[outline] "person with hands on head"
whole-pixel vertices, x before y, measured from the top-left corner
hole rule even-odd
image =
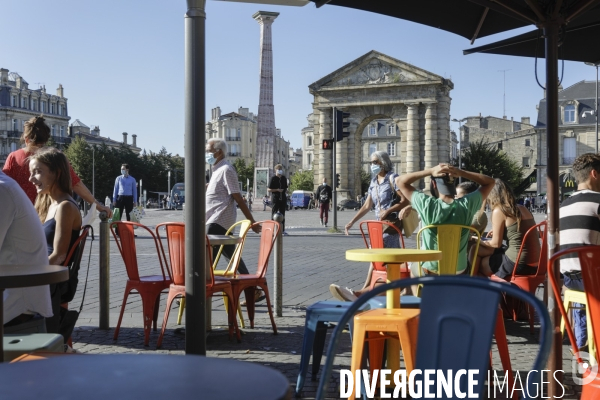
[[[494,179],[488,176],[463,170],[447,164],[440,164],[437,166],[421,171],[411,173],[398,177],[396,182],[402,193],[410,202],[412,206],[418,213],[424,226],[449,224],[466,225],[471,225],[474,216],[494,186]],[[455,199],[456,192],[455,181],[458,177],[478,183],[481,187],[459,199]],[[463,230],[460,245],[457,268],[457,274],[467,271],[467,245],[469,233]],[[437,235],[431,230],[425,230],[422,236],[424,249],[437,250]],[[415,189],[411,184],[430,176],[430,187],[431,197]],[[423,268],[429,273],[437,274],[438,268],[437,261],[423,262]],[[419,277],[418,263],[411,263],[411,274]]]
[[[371,156],[371,162],[370,167],[373,177],[370,184],[366,201],[356,214],[345,227],[345,234],[349,236],[349,231],[353,225],[368,213],[374,205],[377,220],[384,220],[390,217],[391,213],[399,213],[400,220],[411,211],[410,202],[402,195],[394,182],[399,176],[393,172],[393,165],[387,153],[383,151],[376,151]],[[362,289],[357,291],[334,284],[330,285],[330,291],[334,297],[341,300],[352,301],[369,289],[373,266],[371,265],[367,275],[366,282]],[[384,248],[400,248],[400,238],[398,234],[390,234],[384,233]],[[393,202],[396,193],[397,202]],[[383,284],[386,282],[377,282]]]

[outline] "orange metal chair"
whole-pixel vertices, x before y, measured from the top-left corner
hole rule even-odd
[[[401,231],[394,225],[385,221],[380,221],[371,220],[361,222],[359,226],[363,239],[367,248],[384,248],[383,235],[384,231],[389,227],[391,227],[397,231],[399,235],[399,243],[401,248],[405,248],[403,237]],[[384,262],[374,262],[370,280],[369,289],[372,290],[376,282],[387,282],[387,268]],[[410,278],[410,271],[406,265],[401,265],[401,278]]]
[[[151,325],[157,331],[157,321],[160,304],[160,294],[173,282],[168,270],[166,275],[165,270],[160,252],[158,240],[150,229],[144,225],[132,222],[118,222],[110,224],[111,230],[115,239],[126,268],[128,277],[118,323],[114,333],[113,339],[117,340],[123,315],[127,302],[128,296],[132,290],[136,290],[142,299],[144,326],[144,345],[148,347]],[[134,226],[147,231],[154,240],[161,269],[161,275],[140,276],[138,267],[137,254],[134,233]],[[118,231],[119,235],[116,234],[115,229]]]
[[[600,326],[600,265],[597,261],[600,257],[600,246],[579,246],[572,248],[563,250],[553,254],[548,261],[547,265],[547,269],[551,270],[555,261],[568,254],[576,253],[579,257],[589,312],[591,319],[592,326]],[[582,377],[589,379],[589,375],[594,373],[588,365],[584,363],[581,358],[574,334],[565,309],[561,301],[557,301],[556,304],[559,309],[563,319],[571,345],[576,355],[579,366],[584,372]],[[600,398],[600,376],[594,375],[590,382],[582,386],[581,400],[595,400]],[[560,299],[561,295],[559,286],[552,274],[548,274],[551,286],[556,299]],[[593,341],[597,350],[600,343],[600,335],[594,331],[593,337],[588,337],[588,341]],[[597,351],[593,355],[598,361],[598,355]]]
[[[255,291],[257,286],[264,291],[266,297],[267,307],[274,333],[277,334],[277,329],[273,315],[269,293],[267,285],[266,273],[268,268],[269,258],[274,246],[280,227],[280,223],[270,220],[267,220],[254,223],[250,228],[256,225],[261,225],[261,233],[259,249],[257,273],[253,274],[242,275],[238,274],[232,277],[216,277],[215,282],[226,281],[231,283],[233,290],[233,294],[236,306],[242,291],[245,293],[247,307],[247,311],[250,322],[251,328],[254,328],[255,300]],[[234,313],[229,314],[234,316]]]
[[[162,256],[169,267],[174,282],[170,285],[162,327],[157,343],[157,348],[161,347],[164,334],[166,328],[171,307],[174,300],[178,297],[185,297],[186,292],[185,287],[185,223],[179,223],[171,222],[169,223],[163,223],[156,226],[156,232],[159,242]],[[215,282],[212,268],[208,268],[210,275],[206,287],[206,297],[209,298],[216,294],[225,293],[229,301],[230,308],[236,306],[230,282]],[[229,313],[229,337],[232,338],[234,330],[237,332],[237,339],[241,342],[241,335],[236,323],[235,313]],[[167,260],[159,231],[161,227],[165,227],[168,246],[170,264]],[[212,249],[207,236],[206,243],[207,265],[212,267]]]

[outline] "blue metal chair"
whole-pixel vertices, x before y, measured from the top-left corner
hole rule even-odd
[[[344,314],[353,303],[340,301],[320,301],[313,304],[307,308],[306,313],[305,326],[301,356],[300,369],[298,376],[296,390],[296,396],[299,396],[305,382],[311,351],[313,359],[311,380],[315,382],[319,370],[325,342],[327,329],[327,323],[338,323]],[[386,298],[381,295],[368,301],[361,309],[363,311],[369,309],[386,308]],[[419,308],[421,299],[415,296],[401,296],[401,307],[412,308]]]
[[[379,287],[359,297],[345,312],[333,333],[326,356],[326,362],[315,399],[323,399],[333,367],[333,359],[338,347],[339,338],[343,329],[361,307],[375,296],[388,290],[398,289],[414,285],[423,284],[419,330],[416,358],[416,369],[450,370],[455,371],[462,369],[480,371],[474,391],[478,396],[482,391],[488,367],[490,351],[500,297],[504,293],[532,305],[540,317],[540,347],[533,366],[531,376],[528,381],[530,393],[536,393],[534,384],[540,381],[539,372],[543,369],[548,358],[552,341],[550,319],[544,304],[527,292],[512,286],[493,282],[487,279],[457,276],[440,276],[400,280]],[[467,382],[465,378],[461,382],[461,391],[466,392]],[[435,384],[431,389],[432,393],[438,392]]]

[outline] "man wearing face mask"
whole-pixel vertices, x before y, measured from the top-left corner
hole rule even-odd
[[[137,205],[137,184],[135,178],[129,175],[129,164],[122,164],[121,169],[121,175],[116,178],[113,193],[113,205],[119,209],[121,217],[123,216],[123,209],[125,209],[127,221],[130,221],[130,212],[132,211],[133,207]]]
[[[332,198],[332,188],[327,185],[326,178],[323,178],[323,183],[318,187],[316,196],[319,200],[320,204],[320,221],[321,225],[327,227],[328,219],[329,204]]]
[[[283,220],[282,225],[283,231],[283,235],[287,237],[287,233],[285,230],[285,215],[287,198],[286,200],[286,194],[288,187],[287,178],[283,174],[283,168],[281,164],[277,164],[274,168],[276,174],[272,177],[268,186],[268,192],[271,193],[272,213],[274,214],[278,212],[283,215]]]
[[[229,227],[236,222],[236,203],[244,215],[253,225],[255,221],[240,192],[238,175],[230,162],[226,159],[227,143],[221,138],[210,138],[207,143],[205,149],[205,160],[207,164],[211,165],[212,173],[206,188],[206,234],[224,235]],[[235,249],[235,245],[224,246],[223,253],[227,259],[230,259]],[[244,262],[241,258],[237,273],[244,274],[249,273]],[[260,227],[252,227],[256,233],[260,233]]]

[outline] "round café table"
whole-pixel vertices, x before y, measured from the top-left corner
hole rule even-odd
[[[4,289],[39,286],[62,282],[69,279],[69,273],[66,267],[54,265],[0,265],[0,362],[3,362],[3,329],[4,311],[3,307],[4,293]]]
[[[346,251],[346,259],[351,261],[374,262],[382,262],[387,263],[387,281],[391,282],[401,279],[400,264],[406,262],[438,261],[442,259],[442,252],[438,250],[404,249],[402,248],[379,248],[375,249],[365,248],[360,249],[352,249]],[[392,340],[387,340],[387,358],[389,367],[394,371],[399,369],[400,363],[399,364],[400,345],[398,341]],[[389,309],[400,307],[400,289],[386,292],[386,307]]]
[[[72,400],[141,399],[147,400],[182,399],[190,399],[194,398],[228,400],[247,399],[275,400],[291,398],[290,383],[286,377],[276,370],[260,365],[228,359],[213,358],[191,355],[159,355],[111,354],[113,355],[74,355],[48,358],[44,360],[22,362],[0,365],[0,383],[3,398],[10,399],[28,398]]]

